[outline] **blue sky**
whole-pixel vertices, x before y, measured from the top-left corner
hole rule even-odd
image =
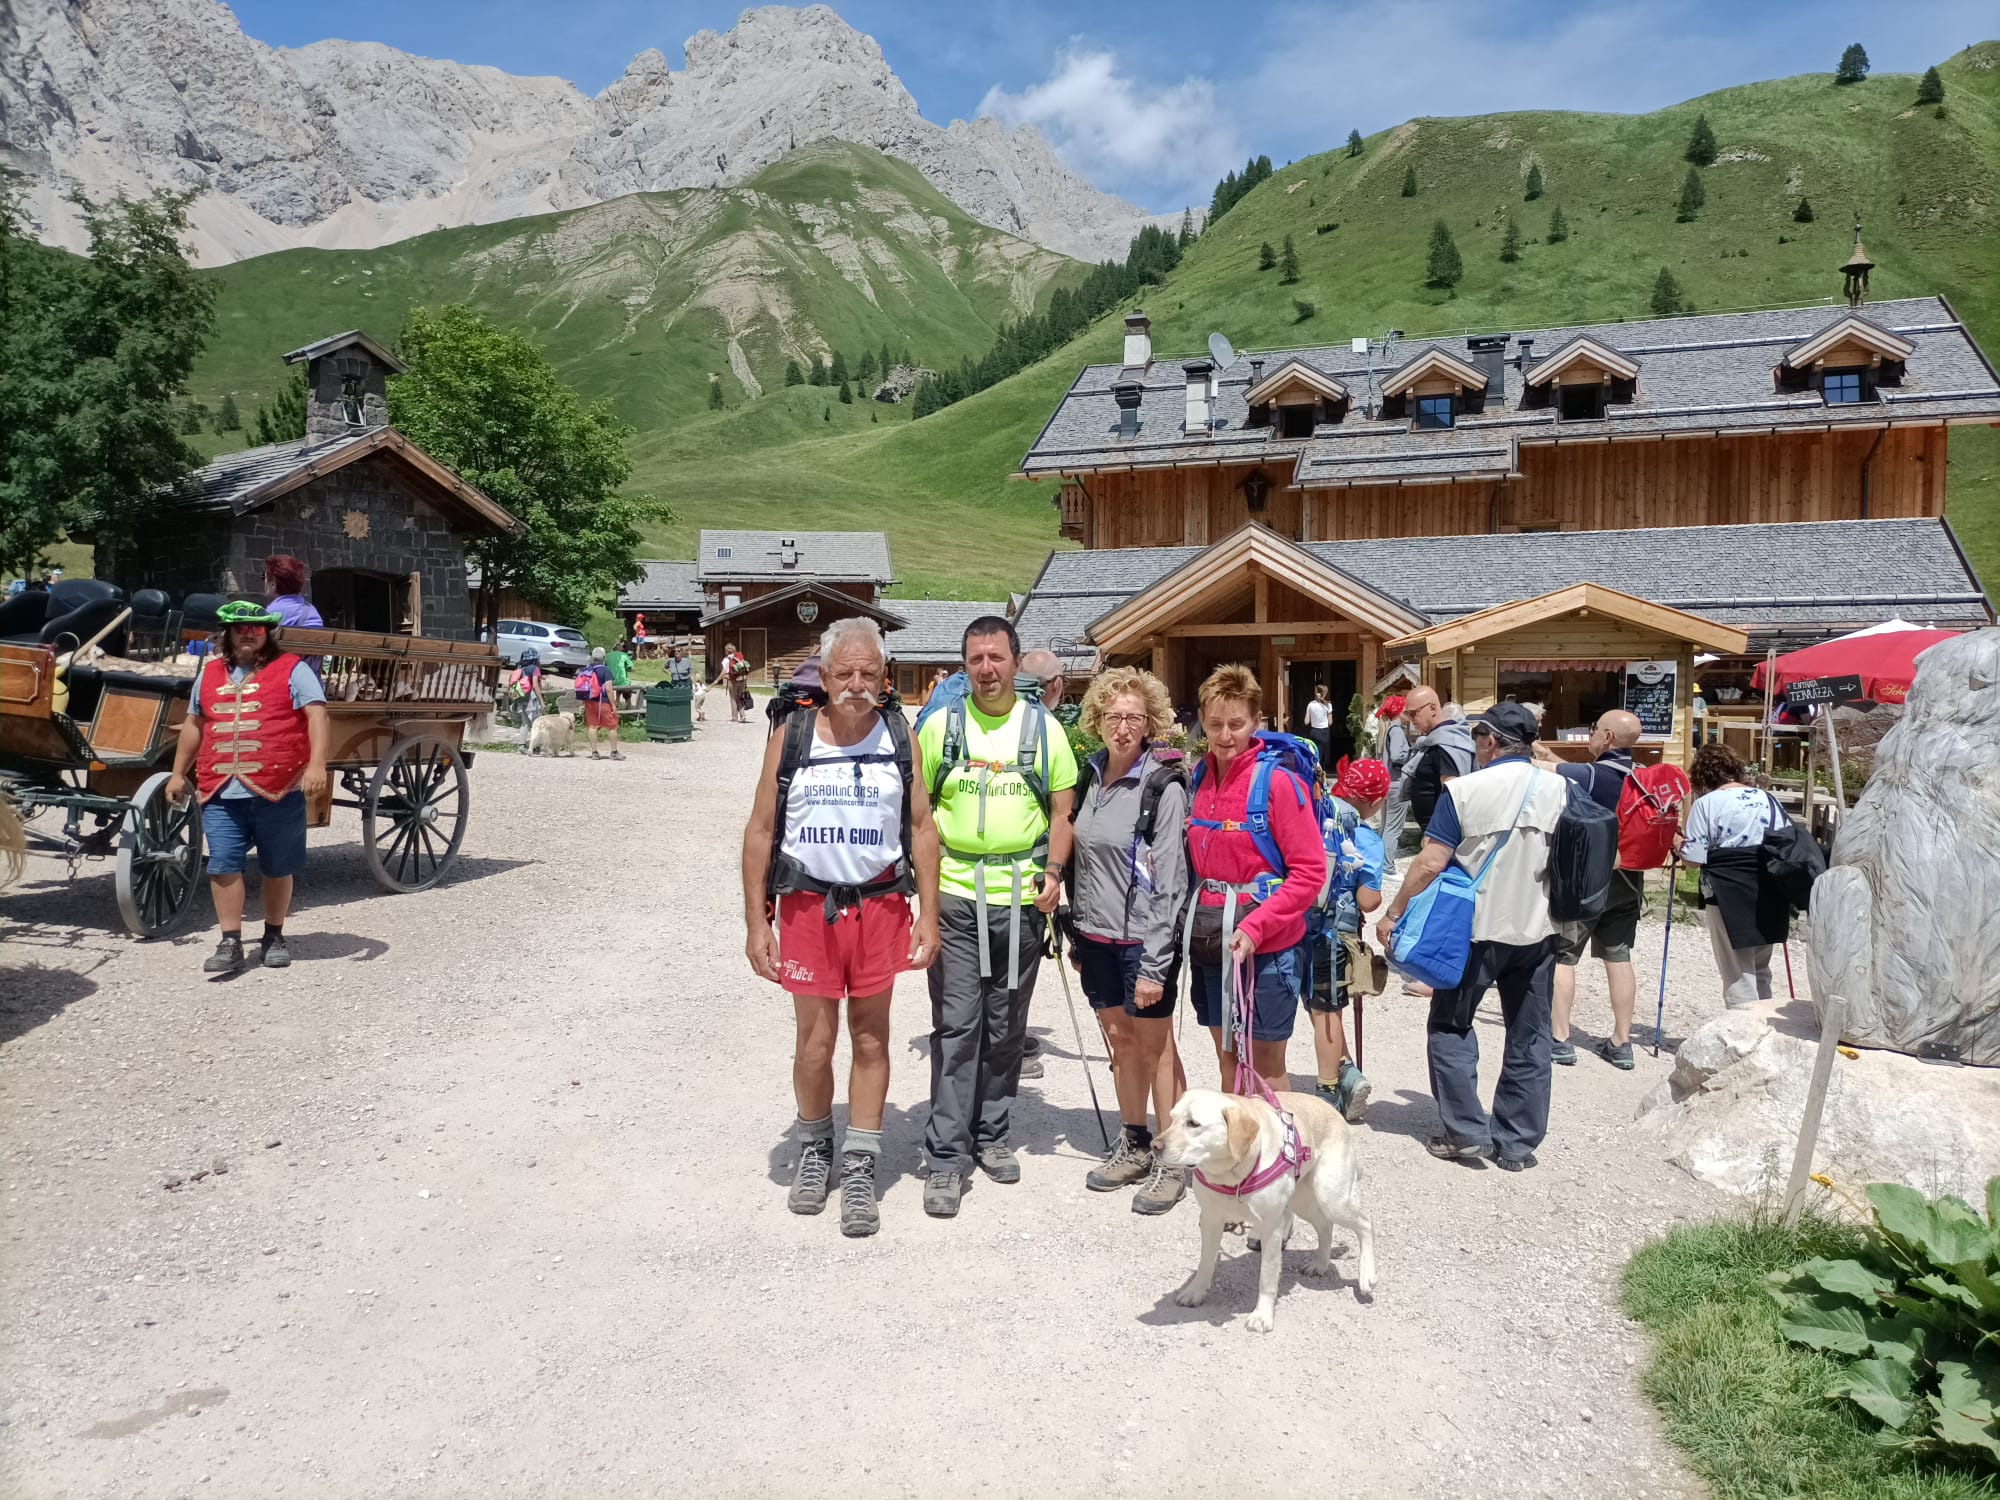
[[[1832,69],[1846,43],[1862,41],[1876,70],[1914,72],[2000,30],[1992,0],[1904,0],[1899,6],[1843,0],[1758,5],[1740,0],[1658,0],[1645,4],[1550,4],[1543,0],[1383,0],[1233,4],[1209,0],[1149,0],[1142,6],[1011,0],[982,5],[853,0],[834,6],[851,25],[873,36],[928,118],[941,122],[988,112],[1042,129],[1069,163],[1097,183],[1159,212],[1205,201],[1218,175],[1257,151],[1282,162],[1339,144],[1351,127],[1370,133],[1415,116],[1535,108],[1646,111],[1734,83]],[[294,0],[234,0],[246,33],[274,45],[297,45],[335,35],[522,73],[559,75],[592,94],[615,79],[637,51],[657,46],[679,70],[689,34],[732,26],[741,7],[680,0],[344,0],[337,8]]]

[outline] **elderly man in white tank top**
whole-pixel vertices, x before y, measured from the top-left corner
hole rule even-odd
[[[939,844],[904,720],[881,711],[887,652],[875,622],[857,617],[834,622],[820,640],[820,674],[828,701],[822,709],[798,708],[771,734],[743,846],[742,866],[748,958],[753,971],[793,995],[797,1030],[794,1073],[801,1151],[788,1201],[793,1213],[818,1214],[826,1205],[834,1159],[833,1068],[841,1000],[846,999],[852,1051],[849,1122],[840,1159],[841,1231],[849,1237],[871,1235],[879,1228],[875,1178],[889,1075],[889,1007],[896,973],[929,966],[938,949]]]

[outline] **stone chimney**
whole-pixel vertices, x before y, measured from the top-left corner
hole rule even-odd
[[[1184,430],[1189,435],[1207,436],[1211,430],[1211,385],[1214,368],[1213,361],[1198,358],[1183,365],[1186,382],[1186,409]]]
[[[307,441],[320,442],[349,437],[389,425],[386,391],[388,377],[402,373],[406,367],[399,359],[360,330],[331,337],[284,355],[286,364],[305,363],[307,374]]]
[[[1145,369],[1150,365],[1152,354],[1150,335],[1150,321],[1142,311],[1136,310],[1125,318],[1124,365],[1127,369]]]

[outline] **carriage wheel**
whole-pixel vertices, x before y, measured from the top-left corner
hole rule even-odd
[[[165,794],[170,775],[162,771],[146,779],[130,802],[121,831],[115,874],[117,901],[128,929],[140,938],[163,935],[179,922],[198,891],[201,862],[201,819],[199,802],[191,795],[176,805]]]
[[[377,767],[363,806],[364,844],[371,871],[383,889],[396,893],[421,891],[437,883],[455,861],[466,830],[470,800],[469,781],[462,756],[450,742],[430,734],[399,740]]]

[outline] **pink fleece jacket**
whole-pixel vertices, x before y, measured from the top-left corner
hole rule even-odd
[[[1286,879],[1270,899],[1237,923],[1253,940],[1259,954],[1281,951],[1297,945],[1305,937],[1305,917],[1326,881],[1327,856],[1309,792],[1293,773],[1280,769],[1272,776],[1269,813],[1273,836],[1286,861]],[[1218,776],[1214,755],[1207,756],[1201,784],[1192,801],[1188,834],[1192,879],[1246,884],[1269,869],[1247,827],[1223,829],[1197,827],[1194,818],[1239,824],[1245,823],[1257,752],[1252,748],[1237,756],[1226,777]],[[1225,899],[1220,893],[1202,892],[1203,905],[1221,905]]]

